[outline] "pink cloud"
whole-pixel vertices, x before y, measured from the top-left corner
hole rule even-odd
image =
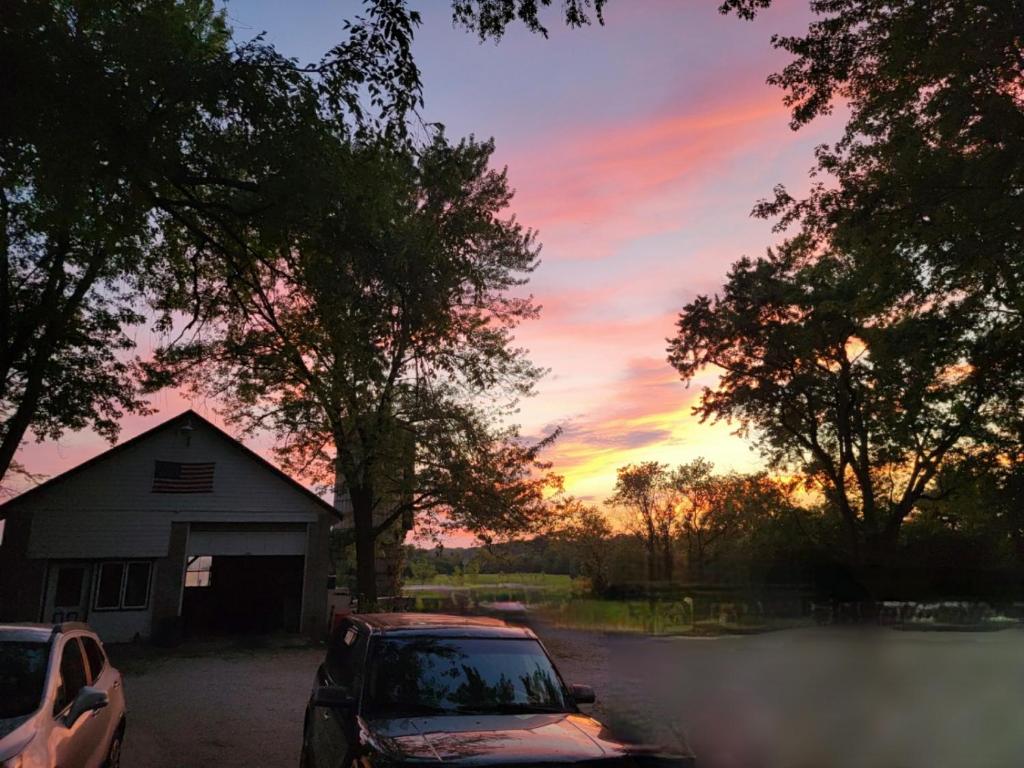
[[[594,259],[606,257],[615,246],[628,240],[676,230],[687,224],[686,211],[701,201],[702,182],[719,172],[728,159],[762,142],[767,132],[785,135],[786,112],[775,93],[764,87],[751,94],[736,94],[726,104],[703,104],[701,110],[646,118],[593,130],[566,131],[573,138],[551,141],[546,136],[542,142],[516,149],[502,159],[509,164],[517,194],[512,206],[522,221],[538,229],[549,248],[558,250],[558,258]]]

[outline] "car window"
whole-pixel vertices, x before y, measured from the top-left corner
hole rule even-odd
[[[81,639],[89,665],[91,676],[91,681],[95,681],[101,674],[105,666],[105,655],[95,639],[84,635]]]
[[[561,681],[539,643],[531,639],[451,638],[418,637],[409,639],[390,639],[379,641],[373,652],[365,702],[371,716],[395,716],[428,713],[512,713],[570,711]]]
[[[47,642],[33,641],[0,641],[0,721],[10,718],[18,718],[33,714],[40,706],[42,701],[46,677],[50,646]],[[0,726],[0,734],[4,730]]]
[[[86,672],[80,644],[77,639],[72,638],[65,644],[62,654],[59,668],[60,672],[60,682],[53,710],[55,715],[63,711],[77,696],[82,687],[86,686]]]
[[[326,661],[326,668],[332,682],[336,685],[345,686],[354,692],[358,689],[361,679],[361,668],[365,659],[366,647],[366,633],[358,631],[356,627],[349,624],[341,624],[332,637]]]

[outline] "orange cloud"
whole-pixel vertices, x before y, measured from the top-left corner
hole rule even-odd
[[[700,456],[710,459],[723,469],[749,470],[759,465],[747,442],[732,435],[728,425],[702,425],[690,410],[699,396],[699,390],[685,388],[669,365],[658,358],[637,358],[630,361],[628,371],[602,400],[600,406],[587,415],[568,420],[563,426],[563,435],[549,454],[557,470],[565,476],[567,492],[600,502],[611,493],[617,467],[649,459],[677,464]]]

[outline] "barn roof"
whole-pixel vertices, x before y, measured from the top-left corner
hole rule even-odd
[[[338,511],[329,503],[266,459],[196,412],[189,409],[147,430],[24,492],[0,505],[0,518],[10,509],[33,497],[38,493],[84,471],[97,464],[110,458],[143,441],[154,434],[177,426],[184,423],[198,423],[208,428],[212,433],[286,482],[318,505],[322,510],[338,517]]]

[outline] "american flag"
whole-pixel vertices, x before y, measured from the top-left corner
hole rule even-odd
[[[215,463],[186,463],[162,461],[156,461],[155,465],[152,492],[157,493],[209,493],[213,491],[213,482]]]

